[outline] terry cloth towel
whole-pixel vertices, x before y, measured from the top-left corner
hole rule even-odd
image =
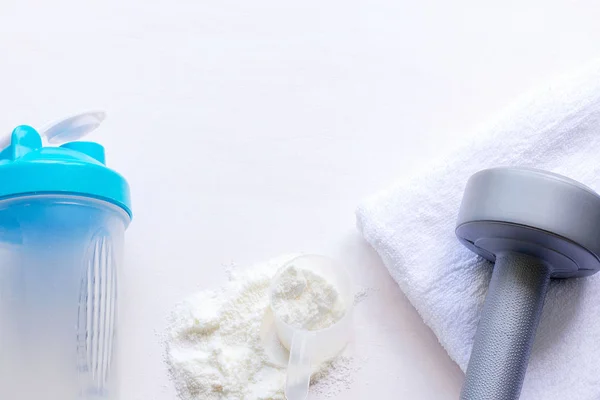
[[[600,62],[596,62],[582,72],[551,83],[542,90],[521,99],[502,114],[499,119],[430,171],[398,183],[365,201],[357,210],[357,224],[364,237],[377,251],[392,276],[452,358],[465,371],[492,269],[492,265],[465,248],[459,243],[454,234],[456,219],[466,182],[473,173],[483,169],[498,166],[520,166],[544,169],[568,176],[600,192]],[[522,400],[596,400],[600,399],[600,273],[590,277],[552,282],[546,299],[542,318],[538,329],[521,396]]]

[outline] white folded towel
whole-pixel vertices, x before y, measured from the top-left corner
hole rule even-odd
[[[412,179],[403,181],[367,200],[357,211],[358,226],[367,241],[376,249],[393,277],[452,358],[464,371],[467,365],[481,309],[491,274],[491,264],[460,245],[454,234],[456,218],[465,185],[470,175],[482,169],[497,166],[520,166],[540,168],[569,176],[600,192],[600,62],[595,62],[583,71],[549,84],[545,89],[524,97],[502,114],[501,118],[434,169]],[[522,400],[559,399],[600,400],[600,273],[588,278],[553,281],[548,294],[521,395]]]

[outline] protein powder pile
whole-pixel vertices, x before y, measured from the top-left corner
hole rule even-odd
[[[327,328],[334,324],[344,316],[346,307],[335,287],[324,278],[315,272],[305,269],[301,269],[291,265],[278,275],[272,296],[274,312],[285,322],[294,327],[313,331]]]
[[[191,296],[176,308],[172,316],[167,346],[167,361],[180,398],[184,400],[285,400],[284,389],[286,374],[287,354],[274,335],[269,300],[269,289],[273,278],[278,269],[293,257],[285,256],[242,271],[232,271],[228,284],[217,290],[203,291]],[[296,301],[280,303],[290,322],[316,328],[332,323],[343,315],[343,304],[336,297],[336,292],[320,277],[311,275],[310,271],[298,270],[289,272],[287,284],[282,282],[281,296],[297,294]],[[312,379],[317,380],[315,390],[323,396],[339,391],[341,386],[348,386],[354,369],[352,357],[342,356],[321,366]],[[317,299],[326,312],[302,305],[306,296]]]

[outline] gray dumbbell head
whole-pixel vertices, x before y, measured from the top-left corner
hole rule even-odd
[[[539,170],[522,168],[495,168],[478,172],[469,179],[460,208],[456,232],[459,239],[467,248],[494,262],[497,254],[512,251],[537,257],[551,265],[551,276],[555,278],[577,277],[590,275],[600,270],[600,196],[589,188],[571,179],[555,174]]]

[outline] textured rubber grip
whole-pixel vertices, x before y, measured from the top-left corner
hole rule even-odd
[[[545,297],[550,279],[549,267],[535,258],[515,253],[506,253],[497,257],[471,354],[461,395],[461,400],[515,400],[519,397],[536,331],[542,311]]]

